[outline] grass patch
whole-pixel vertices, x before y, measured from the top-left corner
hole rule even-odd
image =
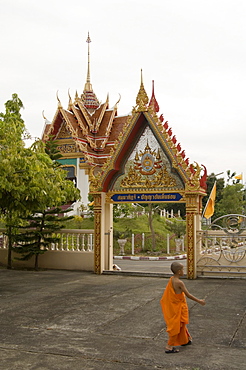
[[[153,249],[151,232],[150,232],[147,215],[143,215],[133,218],[123,217],[116,220],[113,225],[113,234],[114,232],[113,242],[114,254],[118,256],[120,249],[117,240],[120,238],[128,239],[124,249],[126,255],[132,255],[132,234],[134,234],[134,244],[135,254],[161,255],[167,253],[167,234],[170,234],[170,254],[174,254],[176,249],[175,244],[175,235],[170,231],[166,225],[166,220],[158,215],[153,215],[153,227],[155,231],[156,243],[155,249],[154,247]],[[90,218],[84,218],[76,216],[71,220],[67,221],[64,228],[69,229],[94,229],[94,220]],[[144,248],[142,244],[142,233],[144,233]]]

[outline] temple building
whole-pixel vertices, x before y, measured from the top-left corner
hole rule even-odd
[[[108,95],[104,103],[100,103],[96,95],[93,90],[90,78],[90,38],[88,33],[87,44],[88,42],[88,59],[87,76],[83,92],[80,96],[76,91],[74,102],[69,93],[69,100],[67,109],[64,109],[58,97],[58,105],[57,110],[51,123],[46,121],[42,138],[43,141],[52,140],[57,140],[59,149],[63,157],[60,161],[64,169],[66,169],[68,174],[68,178],[72,180],[80,191],[81,195],[81,200],[73,205],[74,209],[74,214],[80,214],[82,203],[86,208],[89,202],[88,195],[94,187],[96,178],[103,176],[104,170],[108,165],[116,148],[133,117],[136,109],[134,108],[131,115],[117,116],[117,108],[119,101],[115,103],[111,109],[109,106],[109,100]],[[168,121],[164,122],[163,115],[157,116],[159,110],[159,106],[154,94],[154,82],[152,89],[152,95],[149,100],[144,87],[141,72],[141,81],[139,90],[136,100],[136,106],[139,110],[142,106],[143,110],[151,112],[151,118],[167,138],[167,155],[165,161],[165,165],[160,163],[160,171],[158,184],[154,182],[156,190],[161,183],[162,188],[170,179],[167,171],[173,174],[177,172],[176,168],[182,168],[183,178],[195,178],[195,168],[189,161],[168,124]],[[153,145],[156,149],[159,145],[154,138],[151,128],[147,128],[143,134],[148,139],[145,145],[145,157],[153,157],[149,143],[154,140]],[[139,166],[137,158],[140,154],[136,153],[134,173],[129,175],[136,177],[136,170]],[[206,170],[204,166],[204,175],[200,180],[200,185],[205,189]],[[176,185],[173,189],[185,187],[182,181],[177,179]],[[157,152],[156,161],[161,163],[160,152],[160,147]],[[150,173],[146,169],[147,183],[150,184]],[[144,124],[137,131],[135,136],[139,136]],[[200,170],[196,174],[199,178]],[[124,163],[127,157],[123,158]],[[134,144],[129,142],[130,146]]]
[[[100,103],[96,95],[93,90],[90,78],[90,38],[88,33],[87,44],[88,42],[88,61],[87,76],[83,92],[80,96],[76,91],[74,102],[69,94],[68,109],[64,109],[58,97],[58,105],[57,110],[51,123],[46,120],[42,140],[47,142],[52,136],[52,140],[58,140],[59,144],[58,148],[64,157],[59,160],[68,173],[68,177],[73,181],[81,193],[81,201],[74,205],[75,214],[80,214],[79,208],[82,203],[85,207],[88,203],[89,183],[89,173],[91,170],[95,174],[103,165],[111,154],[110,151],[114,144],[127,120],[128,116],[117,116],[117,107],[119,100],[111,109],[109,106],[109,96],[104,103]]]
[[[90,78],[90,38],[88,34],[88,63],[87,76],[83,92],[80,96],[76,91],[74,102],[69,94],[68,108],[64,110],[58,97],[58,107],[52,122],[45,125],[43,140],[57,140],[59,149],[62,154],[61,164],[67,170],[68,176],[75,184],[81,193],[81,201],[74,204],[74,214],[81,214],[81,205],[88,206],[88,194],[93,195],[94,209],[94,272],[100,274],[105,270],[112,270],[113,254],[113,205],[123,203],[185,203],[186,211],[187,277],[195,279],[197,258],[201,248],[201,239],[199,235],[201,229],[202,199],[206,194],[206,182],[207,172],[205,166],[190,162],[168,123],[163,116],[158,114],[159,106],[155,96],[153,84],[150,100],[145,90],[141,73],[140,87],[136,99],[136,104],[129,115],[118,116],[117,111],[118,100],[112,108],[109,107],[109,97],[101,104],[93,90]]]

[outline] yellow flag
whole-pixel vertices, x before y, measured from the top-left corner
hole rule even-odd
[[[242,174],[234,176],[236,178],[234,179],[242,180]]]
[[[216,196],[216,182],[215,182],[212,189],[207,203],[205,209],[204,213],[204,217],[207,219],[211,217],[214,213],[215,200]]]

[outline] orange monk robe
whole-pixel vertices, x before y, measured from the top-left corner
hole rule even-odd
[[[191,338],[187,329],[186,326],[189,322],[188,308],[184,292],[176,294],[173,288],[172,281],[172,276],[167,285],[162,297],[160,301],[165,322],[167,326],[167,330],[169,337],[168,345],[173,346],[177,346],[187,344]]]

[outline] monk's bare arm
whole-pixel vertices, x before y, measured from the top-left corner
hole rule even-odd
[[[192,300],[202,305],[205,305],[205,300],[196,298],[196,297],[191,294],[190,294],[185,285],[181,280],[180,283],[180,288],[182,292],[184,292],[187,297]]]

